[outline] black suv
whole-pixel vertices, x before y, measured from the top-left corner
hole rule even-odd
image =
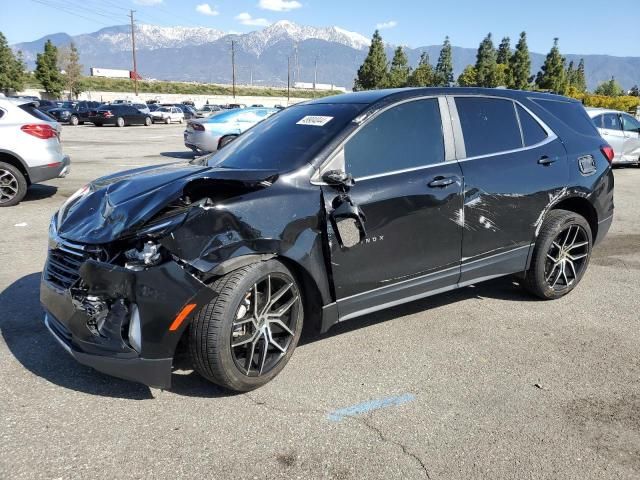
[[[62,123],[67,123],[74,126],[90,121],[90,117],[91,111],[97,109],[100,105],[100,103],[95,101],[81,101],[77,102],[63,102],[62,106],[55,108],[49,109],[46,113],[53,117],[58,121]]]
[[[115,125],[119,127],[123,127],[127,125],[143,125],[148,126],[152,125],[152,119],[150,115],[139,110],[134,106],[126,104],[112,104],[100,106],[97,110],[92,112],[89,121],[100,127],[104,125]]]
[[[109,374],[164,388],[170,387],[172,363],[178,345],[188,345],[195,370],[208,379],[232,390],[247,391],[268,382],[284,368],[299,340],[303,323],[323,333],[336,323],[405,302],[513,273],[527,290],[543,299],[557,299],[574,289],[586,271],[593,245],[603,239],[612,223],[614,182],[610,162],[614,153],[598,134],[579,102],[555,95],[507,90],[442,88],[386,90],[339,95],[292,106],[251,128],[214,155],[187,162],[148,167],[100,178],[70,197],[51,221],[48,259],[42,277],[41,300],[46,310],[45,322],[55,337],[77,360]]]

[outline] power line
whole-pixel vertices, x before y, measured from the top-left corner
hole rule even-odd
[[[30,0],[39,4],[58,10],[62,11],[71,15],[88,20],[95,23],[98,23],[105,26],[111,26],[103,21],[80,14],[72,10],[66,9],[65,7],[58,5],[53,5],[43,0]]]

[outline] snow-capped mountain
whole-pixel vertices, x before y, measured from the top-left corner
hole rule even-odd
[[[139,23],[136,27],[136,45],[138,49],[145,49],[152,50],[160,48],[177,48],[198,45],[213,42],[224,36],[225,32],[204,27],[166,27]],[[81,37],[90,37],[101,43],[111,46],[113,51],[131,50],[131,35],[129,26],[117,26],[106,28],[91,34],[84,35]]]

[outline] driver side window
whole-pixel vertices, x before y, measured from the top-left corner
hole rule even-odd
[[[629,132],[640,133],[640,122],[634,118],[630,116],[625,114],[626,115],[622,115],[623,130]]]
[[[358,131],[344,146],[344,155],[346,172],[351,174],[355,179],[372,176],[444,162],[445,157],[443,133],[438,100],[434,98],[407,102],[393,107],[381,113]]]

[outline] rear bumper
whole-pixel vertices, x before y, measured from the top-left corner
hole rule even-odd
[[[50,165],[32,167],[28,168],[29,179],[32,184],[38,183],[56,178],[64,178],[70,171],[70,157],[66,154],[61,161],[53,163]]]
[[[155,359],[147,359],[139,357],[131,358],[121,358],[91,354],[87,354],[76,348],[70,340],[71,336],[63,325],[50,314],[46,313],[44,319],[45,326],[61,346],[78,362],[106,374],[123,379],[142,383],[156,388],[167,389],[171,387],[171,373],[173,358]]]

